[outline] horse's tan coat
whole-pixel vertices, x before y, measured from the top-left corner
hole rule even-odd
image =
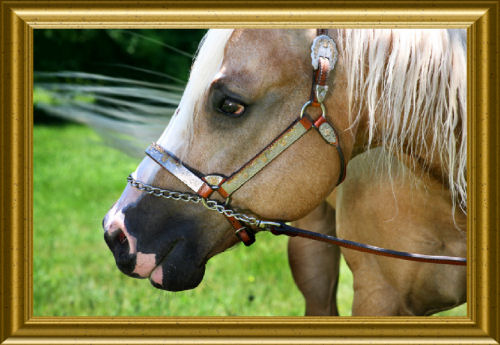
[[[288,245],[288,259],[295,282],[304,296],[306,304],[306,315],[338,315],[336,300],[337,286],[339,273],[340,251],[339,247],[321,242],[306,239],[298,237],[290,237]],[[307,216],[295,222],[294,226],[321,233],[335,236],[335,212],[328,203],[323,202]]]

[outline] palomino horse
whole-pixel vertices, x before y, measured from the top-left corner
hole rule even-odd
[[[332,30],[318,36],[315,30],[210,30],[204,40],[192,69],[190,78],[176,114],[156,144],[148,147],[147,156],[129,178],[130,183],[104,219],[105,239],[113,253],[118,267],[127,275],[148,278],[155,287],[174,291],[195,288],[203,278],[206,260],[241,240],[248,244],[252,242],[253,232],[276,226],[277,221],[291,221],[304,217],[328,197],[338,183],[342,182],[346,162],[371,147],[384,146],[390,155],[408,155],[410,171],[423,171],[433,177],[452,199],[451,210],[466,208],[465,35],[460,30]],[[315,71],[311,91],[312,60]],[[391,166],[390,160],[379,163]]]
[[[466,218],[463,212],[452,213],[452,201],[449,194],[433,177],[412,172],[401,160],[393,160],[390,169],[392,175],[389,180],[389,167],[382,165],[377,171],[372,168],[385,158],[383,150],[375,149],[357,156],[349,164],[345,181],[321,204],[307,216],[295,222],[295,226],[374,245],[424,253],[461,256],[466,256]],[[427,315],[454,307],[465,302],[466,294],[466,267],[419,263],[380,257],[342,248],[342,252],[353,274],[354,284],[353,315]],[[291,237],[289,241],[289,260],[294,278],[306,301],[306,315],[338,315],[336,300],[340,255],[339,247],[298,237]]]

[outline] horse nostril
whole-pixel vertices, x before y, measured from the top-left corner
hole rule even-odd
[[[106,243],[113,254],[117,267],[124,273],[137,278],[137,274],[133,273],[136,265],[136,254],[131,252],[130,243],[128,238],[124,232],[120,228],[116,228],[111,232],[107,230],[104,234],[104,238]]]
[[[104,237],[105,241],[110,249],[113,250],[119,249],[124,250],[128,250],[128,239],[124,232],[120,229],[115,229],[115,230],[111,232],[107,231],[104,233]]]
[[[122,244],[123,244],[128,241],[126,235],[121,231],[119,231],[118,238],[119,243]]]

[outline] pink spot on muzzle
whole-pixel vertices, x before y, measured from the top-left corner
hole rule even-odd
[[[136,265],[133,272],[137,274],[141,277],[149,277],[156,265],[156,255],[154,254],[148,254],[140,252],[137,252],[136,257]]]
[[[150,279],[155,283],[161,286],[164,284],[162,284],[163,280],[163,271],[161,265],[155,268],[151,274]]]

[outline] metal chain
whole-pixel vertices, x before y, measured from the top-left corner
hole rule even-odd
[[[199,203],[202,198],[197,195],[189,193],[181,193],[181,192],[158,188],[144,183],[136,180],[130,175],[127,177],[127,181],[134,187],[139,190],[151,195],[167,199],[179,200],[181,201],[188,202]]]
[[[135,188],[146,193],[157,197],[187,202],[191,202],[197,204],[201,202],[207,209],[215,211],[228,217],[232,217],[244,223],[264,229],[268,228],[270,226],[279,226],[279,223],[264,221],[242,213],[239,213],[232,209],[226,207],[215,200],[203,198],[196,194],[174,191],[163,189],[138,181],[129,175],[126,180]]]

